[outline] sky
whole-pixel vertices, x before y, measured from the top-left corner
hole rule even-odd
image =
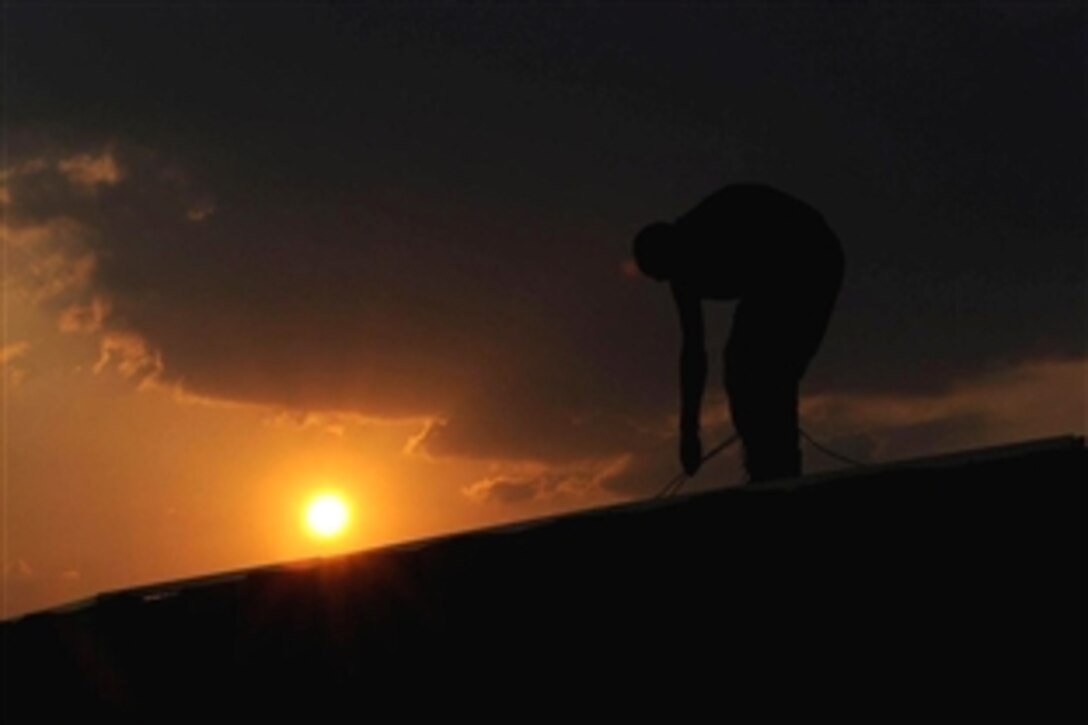
[[[886,461],[1086,430],[1086,13],[1081,3],[305,3],[6,3],[3,9],[3,155],[0,171],[3,246],[2,433],[3,618],[129,586],[330,554],[651,496],[677,472],[678,324],[668,290],[634,273],[629,242],[645,223],[677,217],[725,183],[755,181],[787,190],[820,210],[841,239],[848,260],[844,285],[826,339],[802,386],[802,427],[819,441],[861,461]],[[704,414],[705,448],[731,432],[719,368],[733,306],[708,305],[710,371]],[[341,537],[319,541],[301,525],[307,500],[330,489],[349,502],[352,523]],[[689,490],[738,485],[745,477],[732,449],[705,467]],[[808,471],[842,465],[805,448]]]

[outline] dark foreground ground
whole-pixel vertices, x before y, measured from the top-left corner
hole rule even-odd
[[[622,507],[337,558],[306,566],[274,568],[101,596],[80,610],[37,614],[3,626],[5,707],[7,717],[255,718],[516,717],[806,717],[1085,718],[1088,714],[1088,461],[1082,439],[1060,439],[760,488],[737,489]]]

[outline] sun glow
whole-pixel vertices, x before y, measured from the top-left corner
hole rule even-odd
[[[305,511],[305,525],[309,532],[316,537],[325,539],[332,538],[341,534],[345,531],[350,520],[350,510],[348,504],[342,496],[334,493],[324,493],[314,497],[307,505]]]

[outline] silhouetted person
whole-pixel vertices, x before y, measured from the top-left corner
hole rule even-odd
[[[680,458],[686,474],[693,475],[701,464],[702,450],[699,432],[700,407],[707,371],[702,300],[738,300],[731,334],[725,349],[725,383],[734,425],[744,446],[746,468],[752,481],[801,475],[798,417],[798,385],[821,342],[842,281],[844,259],[840,244],[820,214],[806,203],[768,186],[740,184],[725,186],[672,223],[658,222],[643,229],[634,239],[633,252],[641,272],[659,281],[669,281],[678,310],[683,338],[681,356]]]

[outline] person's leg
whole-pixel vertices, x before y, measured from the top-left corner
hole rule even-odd
[[[751,482],[799,476],[802,472],[797,410],[798,402],[796,382],[787,379],[747,378],[743,376],[730,376],[729,399],[734,423],[743,443],[745,467]]]
[[[725,357],[725,384],[734,425],[743,443],[746,469],[751,482],[801,475],[798,421],[798,386],[794,371],[796,365],[786,354],[788,347],[781,344],[784,335],[788,337],[790,330],[785,329],[776,308],[766,301],[743,301],[738,305]]]
[[[816,232],[825,236],[817,242],[825,251],[804,263],[799,261],[785,269],[775,285],[766,287],[759,295],[744,299],[738,304],[726,353],[726,387],[734,424],[744,445],[746,467],[752,481],[797,476],[802,472],[798,422],[799,383],[821,343],[839,292],[843,275],[843,257],[838,242],[827,229]]]
[[[746,467],[753,482],[800,476],[802,471],[798,423],[798,387],[796,381],[783,376],[763,380],[759,412],[754,416],[756,429],[746,450]]]

